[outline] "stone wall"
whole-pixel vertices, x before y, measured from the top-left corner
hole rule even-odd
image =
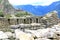
[[[59,18],[58,18],[56,13],[50,13],[49,15],[46,16],[40,17],[39,16],[14,17],[14,18],[11,17],[11,18],[7,19],[8,18],[0,17],[0,25],[2,27],[2,26],[17,25],[23,23],[23,24],[39,23],[47,26],[46,27],[50,27],[54,25],[58,24],[59,21]],[[50,15],[50,16],[49,16]]]
[[[27,17],[23,18],[23,17],[18,18],[20,17],[16,18],[12,18],[8,19],[6,18],[0,17],[0,26],[3,26],[14,25],[23,23],[24,24],[36,23],[40,23],[40,21],[41,17]]]

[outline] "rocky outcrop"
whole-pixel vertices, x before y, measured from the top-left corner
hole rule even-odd
[[[17,39],[22,40],[34,40],[33,36],[31,34],[25,33],[24,32],[19,30],[20,29],[16,29],[15,31],[16,37]]]
[[[8,40],[6,39],[12,40],[19,40],[17,39],[22,40],[60,40],[60,24],[58,24],[51,27],[52,28],[47,28],[35,30],[27,30],[23,31],[19,29],[16,29],[15,28],[14,33],[10,32],[6,32],[0,31],[0,39]],[[2,38],[2,36],[3,36],[3,37]],[[13,39],[11,39],[11,38],[12,38]]]
[[[9,37],[2,31],[0,31],[0,39],[7,39]]]
[[[53,11],[53,12],[48,13],[42,18],[42,22],[46,25],[47,28],[49,26],[50,28],[53,24],[54,25],[58,24],[59,20],[57,13],[57,11]]]
[[[60,26],[59,25],[55,25],[51,28],[42,29],[34,30],[25,30],[25,31],[30,33],[36,36],[34,37],[37,37],[36,40],[40,40],[38,39],[43,40],[46,38],[48,38],[45,40],[60,40]]]
[[[8,1],[9,0],[2,0],[0,6],[2,5],[2,7],[1,8],[5,15],[6,14],[14,14],[15,12],[16,11]]]
[[[6,14],[14,14],[22,12],[26,12],[25,11],[16,9],[10,4],[8,0],[1,0],[0,4],[0,8],[6,16]],[[26,13],[28,14],[27,11]]]

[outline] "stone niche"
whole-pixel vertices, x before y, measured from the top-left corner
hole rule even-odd
[[[54,25],[58,24],[59,20],[59,18],[58,18],[56,13],[52,12],[54,13],[51,13],[47,15],[42,17],[38,16],[34,16],[26,17],[22,17],[10,18],[9,19],[2,17],[0,17],[0,25],[1,27],[4,26],[14,25],[23,24],[21,23],[25,24],[38,23],[42,25],[45,25],[47,27],[45,28],[50,27]]]
[[[8,19],[3,17],[0,17],[0,26],[4,26],[13,25],[22,24],[20,23],[27,24],[36,23],[40,23],[40,17],[32,17],[20,18],[12,18]]]

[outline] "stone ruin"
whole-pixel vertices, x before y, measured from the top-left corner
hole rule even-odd
[[[40,16],[12,17],[8,19],[8,18],[5,18],[5,17],[0,17],[0,33],[1,35],[0,35],[0,39],[2,39],[2,40],[18,40],[19,39],[19,40],[25,40],[25,39],[27,40],[30,39],[30,40],[60,40],[60,19],[58,18],[57,13],[54,12],[53,13],[48,14],[42,17],[39,17]],[[4,28],[6,28],[5,30]],[[4,29],[4,32],[3,29]],[[9,31],[8,31],[9,28]],[[6,30],[6,31],[5,31]],[[3,37],[2,36],[3,36]]]

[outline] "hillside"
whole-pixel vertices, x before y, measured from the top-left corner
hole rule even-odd
[[[9,14],[15,14],[19,13],[22,14],[19,12],[23,12],[23,13],[26,11],[16,9],[7,1],[9,0],[0,0],[0,9],[3,13],[4,15]]]

